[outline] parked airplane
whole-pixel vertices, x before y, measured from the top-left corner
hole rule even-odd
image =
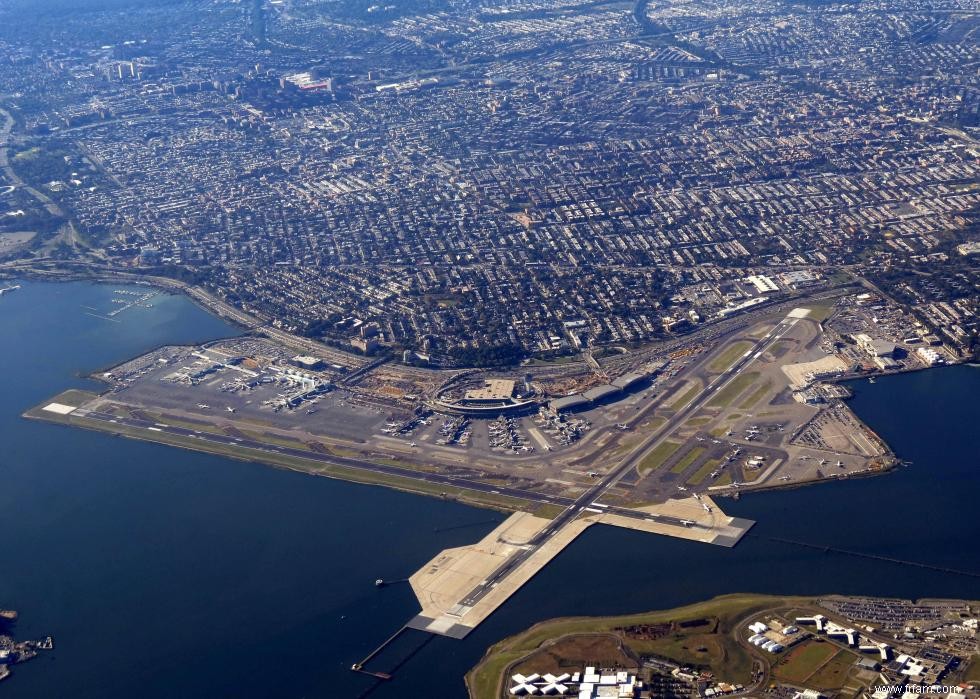
[[[226,408],[228,412],[233,413],[237,412],[236,411],[234,407],[229,406]]]

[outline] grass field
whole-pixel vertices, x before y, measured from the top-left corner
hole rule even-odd
[[[972,656],[971,662],[965,673],[964,677],[965,681],[980,682],[980,653]]]
[[[710,407],[728,407],[740,394],[754,383],[759,377],[759,372],[748,372],[739,375],[713,396],[706,404]]]
[[[553,641],[578,634],[622,633],[616,630],[633,625],[708,619],[714,621],[709,634],[703,626],[694,627],[688,632],[672,633],[656,640],[642,640],[624,637],[624,642],[636,653],[653,653],[714,670],[717,676],[735,681],[748,682],[751,669],[751,659],[747,651],[737,644],[732,633],[738,623],[751,615],[780,606],[808,602],[807,598],[785,598],[761,595],[739,594],[725,596],[678,609],[617,617],[567,618],[543,622],[492,646],[478,665],[467,674],[466,681],[473,699],[497,699],[501,694],[502,678],[512,665],[544,647],[553,648]],[[566,662],[589,659],[565,658]],[[705,648],[708,652],[700,652],[698,648]]]
[[[680,443],[671,441],[664,441],[652,450],[641,462],[638,466],[638,470],[641,475],[660,467],[681,445]]]
[[[687,483],[691,485],[700,485],[709,475],[713,471],[722,463],[722,459],[718,458],[719,459],[711,459],[707,461],[688,479]]]
[[[77,389],[69,389],[46,401],[36,407],[28,411],[24,415],[38,416],[43,417],[51,415],[42,411],[43,406],[52,403],[57,403],[77,407],[82,405],[98,397],[98,394]]]
[[[736,360],[752,347],[752,344],[746,341],[740,341],[731,344],[722,352],[709,363],[708,370],[713,373],[721,373],[728,369]]]
[[[823,305],[814,304],[805,306],[810,311],[808,318],[817,322],[822,322],[828,318],[833,313],[834,309],[834,305]]]
[[[650,419],[645,421],[639,425],[640,429],[653,432],[663,426],[666,421],[664,417],[655,416]]]
[[[672,473],[682,473],[688,468],[704,453],[705,449],[701,447],[694,447],[670,469]]]
[[[672,401],[670,405],[673,410],[678,410],[690,403],[702,389],[698,384],[690,387],[687,391]]]
[[[771,390],[772,386],[771,380],[766,380],[753,390],[751,394],[738,404],[738,408],[749,410],[755,408],[756,404]]]
[[[750,482],[755,481],[766,469],[764,465],[762,468],[752,468],[742,467],[742,480],[745,482]]]
[[[729,637],[721,634],[676,634],[653,641],[630,641],[630,647],[643,654],[650,654],[668,658],[681,664],[701,668],[710,668],[719,676],[740,678],[736,681],[746,681],[750,673],[751,661],[749,654]]]
[[[821,690],[832,690],[843,686],[852,667],[857,660],[856,655],[846,650],[842,650],[806,680],[806,685]]]
[[[633,665],[632,659],[621,649],[619,636],[615,634],[584,634],[569,636],[558,640],[553,644],[537,653],[527,660],[515,666],[514,671],[527,675],[533,673],[543,674],[549,672],[556,674],[563,672],[563,664],[570,659],[587,659],[592,663],[600,667],[628,667]]]
[[[812,640],[803,643],[792,649],[782,657],[774,669],[774,676],[781,681],[797,685],[803,685],[808,677],[837,653],[838,649],[835,645],[824,642],[817,642]]]

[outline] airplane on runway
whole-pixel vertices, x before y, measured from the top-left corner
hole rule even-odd
[[[618,423],[617,426],[619,429],[624,431],[629,429],[627,424],[625,423]]]
[[[205,404],[201,403],[203,404],[198,404],[198,406],[197,407],[201,409],[209,409],[210,407],[209,405]]]
[[[227,411],[231,413],[235,413],[236,411],[234,407],[228,406],[226,409]]]
[[[692,520],[683,519],[682,521],[681,519],[681,524],[685,526],[686,527],[690,527],[692,526],[696,523]]]

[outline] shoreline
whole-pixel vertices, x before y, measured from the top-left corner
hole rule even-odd
[[[678,624],[691,620],[714,619],[718,624],[717,636],[735,635],[731,640],[754,660],[753,668],[761,667],[763,671],[754,682],[733,694],[743,696],[753,696],[758,687],[770,680],[770,674],[783,657],[754,653],[750,644],[741,640],[735,630],[753,620],[774,615],[806,611],[839,616],[830,610],[834,603],[887,602],[917,606],[963,605],[972,608],[980,604],[977,600],[940,598],[887,598],[829,593],[810,595],[779,595],[759,593],[741,592],[722,595],[678,607],[615,615],[557,617],[538,622],[490,645],[479,660],[465,675],[464,682],[470,699],[497,699],[504,694],[507,679],[522,664],[535,657],[559,653],[563,643],[573,649],[575,640],[600,636],[610,636],[619,642],[621,650],[631,639],[626,632],[630,626]],[[674,665],[679,669],[688,665],[654,651],[651,656],[664,668]],[[963,657],[964,663],[953,671],[962,672],[980,661],[980,655]],[[726,657],[717,658],[710,655],[701,661],[715,660],[726,666],[733,659]],[[851,619],[841,619],[855,625],[861,622]],[[714,652],[724,656],[723,648]]]
[[[440,494],[448,489],[456,493],[454,499],[480,507],[487,507],[505,512],[528,510],[524,506],[511,502],[502,505],[499,498],[491,498],[463,486],[454,485],[443,488],[419,486],[411,477],[384,476],[375,471],[334,463],[329,474],[316,466],[325,462],[318,458],[308,459],[298,456],[277,456],[260,448],[232,447],[227,445],[209,444],[207,440],[187,440],[171,434],[168,439],[135,426],[129,426],[124,430],[111,427],[109,423],[99,420],[86,420],[84,424],[76,419],[40,413],[36,405],[22,414],[25,418],[70,425],[139,440],[160,443],[201,452],[229,456],[235,459],[358,483],[390,487],[396,490],[435,497],[446,497]],[[205,292],[183,282],[156,277],[138,278],[124,273],[92,274],[58,270],[53,278],[35,272],[27,277],[40,281],[78,281],[103,284],[122,283],[154,288],[169,295],[182,294],[203,310],[243,330],[242,337],[259,331],[255,325],[248,325],[232,312],[223,313],[224,303],[213,299]],[[738,487],[722,486],[711,495],[738,499],[744,494],[798,488],[828,482],[885,475],[904,463],[885,441],[871,429],[846,404],[850,398],[843,398],[843,403],[865,430],[883,446],[882,464],[846,474],[830,474],[788,482],[774,481],[764,473],[765,481],[744,483]],[[825,383],[837,384],[871,377],[895,375],[939,367],[914,366],[888,372],[879,371],[835,377]],[[112,384],[102,375],[116,364],[95,369],[81,376],[105,386]],[[368,453],[358,457],[370,461],[388,461],[398,459],[397,455],[379,454],[373,459]],[[93,394],[93,398],[106,395],[112,388]],[[271,341],[282,341],[278,332]],[[329,347],[330,351],[347,354]],[[949,366],[964,362],[950,362]],[[407,467],[417,473],[423,472]]]
[[[121,270],[85,270],[57,269],[42,271],[32,268],[11,270],[0,267],[0,278],[21,278],[35,281],[62,282],[78,281],[107,284],[116,283],[127,283],[153,287],[169,293],[181,293],[204,310],[243,329],[245,334],[252,332],[265,332],[269,337],[301,351],[308,351],[311,344],[326,355],[336,353],[352,364],[370,363],[371,358],[289,332],[277,329],[270,331],[267,327],[271,320],[234,307],[204,289],[180,280],[162,276]],[[803,303],[810,297],[828,293],[839,295],[844,289],[861,287],[859,283],[851,281],[805,293],[798,292],[766,300],[739,317],[750,319],[762,312],[767,312],[786,304]],[[726,321],[733,320],[736,316],[710,320],[693,332],[669,336],[626,350],[629,355],[652,350],[657,345],[688,338],[696,343],[699,331],[707,331]],[[525,369],[521,363],[504,367],[483,367],[461,366],[435,368],[412,366],[413,370],[430,371],[434,373],[491,370],[515,371]],[[585,361],[577,358],[573,355],[573,360]]]
[[[50,413],[43,413],[40,409],[43,404],[56,400],[59,396],[54,397],[23,412],[21,418],[73,428],[79,428],[123,438],[174,447],[298,473],[371,486],[379,486],[402,492],[439,499],[445,499],[504,513],[523,511],[540,513],[541,508],[525,508],[516,502],[507,504],[500,502],[509,496],[489,497],[460,485],[451,486],[458,492],[450,497],[442,494],[449,486],[442,488],[419,487],[421,483],[406,477],[404,482],[397,476],[386,476],[352,466],[294,456],[276,456],[271,452],[244,446],[226,447],[203,440],[181,440],[177,436],[162,432],[151,432],[147,429],[112,427],[103,421]],[[889,465],[878,469],[792,482],[783,482],[711,492],[711,497],[740,499],[741,495],[759,494],[774,491],[792,490],[858,478],[869,478],[887,475],[906,462],[896,457],[889,447],[892,457]],[[104,379],[92,376],[91,380],[105,383]],[[105,391],[99,394],[89,394],[93,397],[104,395]],[[323,471],[323,466],[334,472]]]
[[[100,421],[77,417],[41,413],[38,405],[22,413],[21,418],[72,428],[78,428],[123,438],[178,448],[302,474],[369,486],[379,486],[406,493],[463,503],[472,506],[507,513],[519,511],[535,512],[535,508],[524,509],[514,497],[500,495],[492,497],[459,485],[424,487],[424,483],[405,477],[379,474],[326,460],[305,459],[301,457],[281,455],[277,459],[273,453],[244,446],[224,448],[217,444],[210,444],[205,440],[181,440],[177,436],[135,428],[113,428]]]

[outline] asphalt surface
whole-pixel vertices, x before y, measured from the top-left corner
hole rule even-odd
[[[717,393],[724,388],[746,367],[777,341],[796,323],[797,319],[785,318],[731,366],[707,385],[689,404],[683,407],[614,469],[577,498],[573,499],[504,486],[490,485],[463,477],[417,471],[364,460],[325,454],[240,437],[204,432],[169,424],[81,409],[75,411],[75,415],[131,428],[165,433],[185,438],[316,461],[329,465],[340,466],[444,486],[463,488],[480,493],[506,496],[531,502],[564,506],[564,510],[523,547],[514,554],[461,600],[461,605],[472,606],[530,557],[567,525],[588,508],[628,517],[684,527],[686,521],[676,517],[649,514],[630,509],[599,504],[598,500],[662,441]],[[689,526],[707,529],[704,525],[694,524]]]
[[[489,576],[475,587],[460,603],[472,607],[497,584],[530,557],[550,539],[588,507],[594,507],[599,499],[666,437],[698,410],[716,393],[728,385],[737,375],[784,335],[799,320],[787,317],[779,323],[731,366],[706,386],[688,405],[683,407],[634,451],[618,466],[570,504],[523,548],[514,554]],[[678,518],[657,517],[656,521],[668,521],[672,524],[681,525],[683,521]],[[620,514],[624,508],[609,508],[606,510]],[[641,514],[633,510],[624,510],[634,515]],[[607,509],[600,505],[599,509]]]

